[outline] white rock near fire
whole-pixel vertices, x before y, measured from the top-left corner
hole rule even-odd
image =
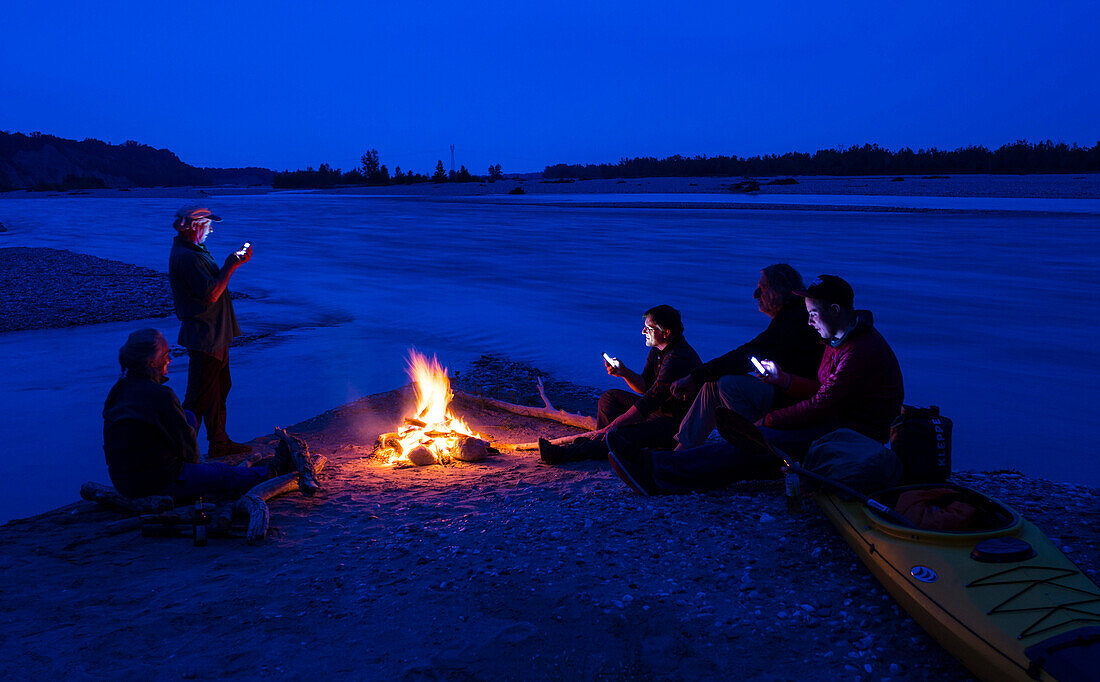
[[[460,461],[471,462],[481,461],[487,458],[489,454],[489,443],[479,438],[473,437],[466,437],[460,441],[454,452],[454,457]]]
[[[426,466],[440,463],[438,456],[432,450],[425,446],[421,445],[412,449],[407,456],[412,463],[418,466]]]

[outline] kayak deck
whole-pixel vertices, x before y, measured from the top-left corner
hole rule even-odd
[[[939,484],[935,487],[954,488],[980,508],[978,527],[966,531],[922,530],[897,525],[858,503],[825,491],[816,495],[819,506],[873,574],[922,627],[980,678],[991,680],[1095,680],[1100,666],[1100,588],[1074,565],[1031,523],[1005,504],[959,485]],[[903,492],[932,486],[913,486],[876,493],[875,499],[891,506]]]

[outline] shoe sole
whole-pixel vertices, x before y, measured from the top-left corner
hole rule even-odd
[[[609,449],[608,459],[614,473],[635,492],[640,495],[648,497],[653,495],[640,485],[629,473],[623,466],[614,452],[615,451]]]

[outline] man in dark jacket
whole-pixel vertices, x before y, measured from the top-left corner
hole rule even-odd
[[[164,385],[170,357],[168,343],[158,330],[149,328],[133,332],[119,352],[119,361],[125,374],[112,386],[104,406],[104,451],[112,484],[122,495],[135,498],[158,494],[171,496],[178,501],[189,501],[200,495],[237,494],[275,475],[292,471],[293,465],[285,455],[267,460],[252,467],[228,465],[220,462],[200,463],[193,415],[183,409],[173,391]]]
[[[805,299],[809,325],[815,329],[826,346],[815,379],[794,376],[772,361],[765,362],[764,381],[778,387],[794,404],[767,413],[757,422],[766,438],[778,448],[799,460],[813,441],[839,428],[850,428],[883,443],[888,439],[889,425],[900,410],[904,394],[901,370],[893,351],[874,326],[870,312],[854,310],[852,288],[842,279],[833,275],[822,275],[808,288],[794,292]],[[769,453],[744,451],[726,442],[669,452],[639,450],[627,442],[610,438],[612,468],[636,493],[651,494],[721,487],[738,480],[774,475],[781,464]]]
[[[701,364],[700,358],[684,337],[680,312],[668,305],[660,305],[646,311],[643,320],[643,334],[650,351],[642,374],[637,374],[616,358],[604,362],[609,375],[621,377],[633,391],[612,389],[601,395],[597,407],[597,431],[566,445],[554,445],[544,439],[539,439],[540,458],[544,463],[555,464],[586,459],[603,459],[607,457],[606,434],[615,430],[622,436],[647,447],[671,447],[676,443],[672,439],[694,395],[689,394],[684,398],[672,396],[670,386]]]
[[[176,315],[181,321],[178,343],[187,349],[189,358],[187,387],[183,407],[193,412],[206,426],[210,457],[215,458],[251,452],[251,447],[233,442],[226,432],[226,399],[231,386],[228,353],[230,341],[241,334],[227,287],[230,278],[237,268],[252,259],[251,245],[246,243],[240,250],[230,254],[220,269],[203,243],[213,231],[212,222],[222,220],[207,208],[199,206],[188,206],[178,210],[174,224],[177,234],[174,240],[169,261],[169,275]]]
[[[699,391],[676,434],[677,450],[701,445],[715,428],[715,408],[726,407],[754,421],[773,409],[790,404],[783,394],[751,374],[755,371],[750,358],[769,359],[800,375],[812,375],[819,363],[823,352],[817,336],[807,324],[807,314],[803,301],[793,293],[804,287],[801,275],[789,264],[774,264],[763,269],[754,294],[759,310],[772,319],[766,329],[750,341],[731,351],[696,368],[686,377],[674,383],[671,388],[675,396]]]

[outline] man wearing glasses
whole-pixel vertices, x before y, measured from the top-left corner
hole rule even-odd
[[[251,446],[233,442],[226,433],[226,398],[231,386],[227,348],[234,337],[241,335],[227,287],[230,278],[237,268],[252,259],[251,245],[246,243],[240,250],[230,254],[219,269],[204,243],[213,230],[212,222],[222,221],[207,208],[193,205],[178,210],[173,225],[177,232],[170,255],[169,274],[176,314],[181,321],[178,343],[187,349],[189,357],[187,389],[182,407],[193,412],[200,421],[205,423],[209,444],[208,457],[215,458],[250,453]]]
[[[672,396],[670,386],[702,364],[700,358],[684,337],[681,316],[678,310],[667,305],[660,305],[645,311],[642,330],[646,345],[650,350],[643,371],[639,374],[629,369],[617,358],[604,359],[608,374],[622,378],[633,391],[610,389],[600,396],[597,408],[597,430],[589,437],[578,439],[566,445],[554,445],[543,439],[539,440],[540,459],[548,465],[587,459],[605,459],[608,454],[605,435],[613,430],[640,447],[671,448],[677,443],[673,438],[694,397],[694,391],[690,390],[681,397]]]

